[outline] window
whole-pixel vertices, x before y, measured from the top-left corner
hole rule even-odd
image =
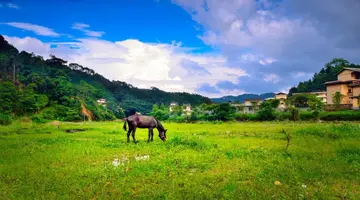
[[[350,87],[348,90],[348,93],[352,93],[352,89]]]

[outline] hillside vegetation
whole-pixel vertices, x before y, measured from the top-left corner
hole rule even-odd
[[[5,118],[11,116],[33,116],[34,120],[54,119],[70,121],[75,121],[83,119],[82,113],[92,113],[85,116],[94,120],[108,120],[122,117],[126,114],[129,115],[137,111],[145,114],[151,112],[153,104],[163,104],[168,105],[171,101],[175,101],[181,104],[186,103],[197,105],[204,103],[211,103],[210,99],[199,95],[184,93],[173,93],[165,92],[156,88],[146,89],[141,89],[120,81],[111,81],[105,78],[91,69],[75,63],[68,63],[64,60],[53,55],[48,59],[24,51],[20,52],[6,41],[0,34],[0,110],[1,114],[0,118]],[[106,106],[99,105],[95,102],[101,98],[105,98],[107,102]]]

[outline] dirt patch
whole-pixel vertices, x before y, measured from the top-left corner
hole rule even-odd
[[[82,110],[81,111],[82,115],[84,115],[89,119],[87,120],[92,121],[93,120],[93,116],[91,112],[90,111],[86,109],[85,105],[82,103],[81,104]]]

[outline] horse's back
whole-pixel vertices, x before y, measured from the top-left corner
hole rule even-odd
[[[156,126],[156,122],[155,118],[151,116],[137,115],[133,115],[128,117],[128,121],[132,123],[134,125],[139,128],[154,128]]]

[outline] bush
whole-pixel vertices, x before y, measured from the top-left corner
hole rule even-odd
[[[277,112],[276,115],[276,120],[282,121],[287,120],[289,120],[291,116],[289,112]]]
[[[237,113],[235,116],[235,119],[238,121],[245,121],[249,120],[249,115],[241,113]]]
[[[258,121],[259,119],[257,114],[248,114],[248,120],[251,121]]]
[[[12,124],[12,120],[10,116],[5,114],[0,114],[0,125],[2,125],[6,126]]]
[[[360,111],[338,111],[336,112],[324,112],[320,113],[320,119],[326,121],[360,121]]]
[[[314,118],[314,116],[312,112],[308,112],[304,111],[306,112],[300,112],[300,119],[305,121],[308,120],[313,120]]]
[[[290,120],[294,121],[298,121],[300,118],[300,113],[298,108],[294,107],[290,107],[289,109],[290,113]]]
[[[268,106],[267,107],[261,108],[257,114],[257,118],[262,121],[268,121],[275,120],[276,116],[275,114],[275,110],[272,107]]]
[[[35,115],[31,117],[31,120],[36,123],[46,123],[47,121],[48,120],[44,119],[44,116],[40,114],[36,115]]]

